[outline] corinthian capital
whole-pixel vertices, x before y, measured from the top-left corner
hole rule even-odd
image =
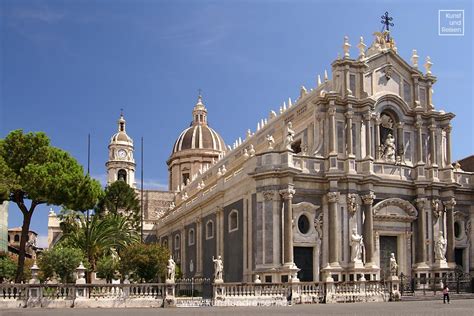
[[[369,194],[363,195],[361,197],[362,199],[364,204],[367,205],[372,205],[374,200],[376,197],[376,195],[372,192],[367,193]]]
[[[454,197],[451,197],[449,200],[443,201],[443,203],[447,209],[453,209],[456,204],[456,201]]]
[[[419,211],[425,210],[424,209],[427,205],[427,199],[425,198],[418,198],[414,200],[415,203]]]
[[[330,116],[334,116],[336,114],[336,110],[335,107],[329,107],[327,111],[328,115]]]
[[[283,199],[287,200],[292,199],[295,192],[293,185],[288,185],[288,187],[279,191],[279,192],[283,198]]]
[[[328,202],[330,203],[334,203],[338,201],[338,196],[339,198],[338,192],[328,192],[327,194]]]

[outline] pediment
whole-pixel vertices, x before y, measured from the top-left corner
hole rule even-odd
[[[382,220],[399,221],[414,221],[417,217],[418,213],[415,207],[409,202],[405,200],[398,198],[390,198],[382,201],[378,203],[373,207],[373,211],[374,219]]]

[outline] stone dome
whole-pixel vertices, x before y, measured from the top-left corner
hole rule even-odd
[[[197,150],[201,149],[222,152],[226,150],[225,144],[223,139],[215,130],[208,126],[207,121],[207,110],[202,102],[202,97],[198,96],[198,101],[193,110],[193,121],[190,126],[181,132],[173,147],[172,155],[185,150]]]
[[[215,130],[211,128],[207,125],[193,125],[185,130],[180,134],[173,147],[173,153],[189,149],[208,149],[218,151],[225,151],[225,144],[222,138]]]

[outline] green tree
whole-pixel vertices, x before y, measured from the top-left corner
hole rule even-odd
[[[60,278],[62,283],[69,283],[74,282],[73,274],[81,262],[85,259],[81,250],[76,248],[59,246],[55,246],[50,250],[45,250],[39,259],[38,264],[42,272],[45,279],[51,277],[55,274]]]
[[[125,181],[116,181],[106,187],[105,192],[101,199],[99,201],[96,211],[99,214],[111,213],[112,214],[120,214],[125,216],[134,229],[139,230],[141,223],[140,202],[134,189],[128,185]]]
[[[126,218],[118,214],[109,214],[102,217],[97,215],[90,216],[89,220],[81,213],[75,220],[69,219],[62,222],[61,227],[63,231],[63,235],[60,241],[60,244],[78,248],[84,253],[90,265],[92,271],[97,271],[97,262],[99,258],[105,255],[110,255],[115,252],[119,253],[129,245],[139,241],[139,237],[135,230],[131,227]],[[88,272],[88,278],[90,281],[90,275]]]
[[[122,275],[128,274],[137,281],[156,282],[163,278],[166,272],[167,261],[169,257],[169,253],[168,249],[157,244],[147,244],[138,243],[130,245],[121,254],[120,268]]]
[[[49,138],[42,132],[25,134],[22,130],[16,130],[9,133],[5,138],[0,140],[0,202],[6,199],[16,203],[23,215],[22,231],[20,240],[18,264],[15,281],[19,282],[24,278],[23,274],[25,259],[25,250],[31,219],[36,207],[41,204],[61,205],[68,209],[85,210],[93,208],[96,204],[99,196],[102,191],[100,183],[83,174],[83,168],[67,152],[51,146]],[[27,200],[31,201],[28,208]]]
[[[104,278],[109,283],[115,278],[119,269],[118,262],[113,256],[109,255],[108,256],[104,256],[99,259],[97,263],[97,276],[100,278]]]
[[[14,260],[4,253],[3,253],[1,254],[0,255],[0,283],[4,282],[5,281],[9,281],[13,279],[14,278],[17,266]]]

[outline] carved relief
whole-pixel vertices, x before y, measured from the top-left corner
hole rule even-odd
[[[275,191],[265,191],[262,193],[265,201],[270,201],[274,199]]]
[[[443,211],[443,209],[441,203],[442,202],[438,199],[434,199],[431,201],[431,205],[433,217],[436,222],[441,216]]]
[[[362,195],[361,197],[363,201],[363,202],[365,205],[369,205],[373,204],[373,202],[376,197],[374,193],[372,192],[368,193],[370,194]]]
[[[338,201],[338,192],[328,192],[327,194],[328,202],[330,203],[334,203]]]
[[[347,196],[347,209],[350,216],[351,217],[355,215],[357,210],[357,194],[351,193],[350,192]]]

